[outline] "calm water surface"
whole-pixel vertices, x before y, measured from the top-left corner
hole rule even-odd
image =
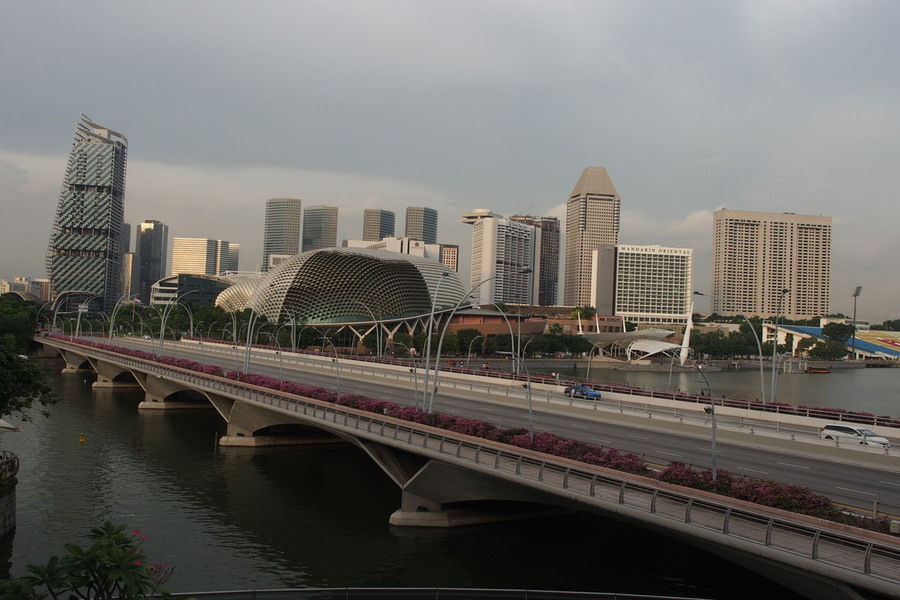
[[[41,563],[68,543],[81,540],[89,528],[108,519],[142,531],[149,559],[177,566],[169,591],[194,591],[280,587],[409,586],[528,588],[682,595],[724,599],[793,598],[789,592],[714,556],[629,525],[585,514],[557,518],[444,530],[405,529],[388,526],[388,516],[399,506],[400,491],[361,451],[349,445],[283,449],[216,449],[215,439],[224,433],[224,423],[214,411],[137,411],[143,393],[92,389],[82,375],[61,375],[56,364],[49,372],[62,402],[51,409],[52,417],[22,424],[22,432],[2,434],[2,447],[20,455],[17,531],[0,542],[0,555],[11,575],[24,575],[26,564]],[[859,409],[883,411],[893,406],[880,400],[891,392],[895,402],[898,370],[834,373],[824,389],[857,390],[857,395],[842,390],[836,399],[811,392],[828,406],[841,399],[859,398]],[[633,384],[666,387],[668,375],[629,372],[624,376]],[[709,378],[714,390],[744,387],[743,374],[725,373]],[[682,374],[678,384],[684,390],[696,379]],[[785,376],[780,385],[786,397],[793,383]]]

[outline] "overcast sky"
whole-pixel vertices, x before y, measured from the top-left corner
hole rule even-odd
[[[724,208],[833,216],[832,311],[852,314],[852,290],[862,284],[857,314],[874,322],[900,317],[900,201],[900,35],[900,2],[886,1],[518,1],[460,0],[194,1],[49,1],[0,3],[0,189],[4,216],[0,225],[0,278],[45,277],[44,256],[74,130],[81,113],[123,134],[130,140],[125,219],[133,225],[152,218],[170,225],[170,237],[208,237],[240,243],[242,270],[260,262],[265,199],[286,196],[339,207],[339,238],[360,238],[363,208],[386,208],[397,212],[397,235],[402,235],[406,205],[425,205],[439,210],[439,242],[460,244],[463,275],[467,275],[472,233],[459,216],[473,208],[564,217],[564,203],[585,166],[606,166],[622,198],[621,243],[693,247],[695,289],[710,291],[712,212]]]

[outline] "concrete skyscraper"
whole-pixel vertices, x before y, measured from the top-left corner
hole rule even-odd
[[[238,271],[239,257],[239,244],[231,243],[227,241],[202,238],[174,238],[173,243],[172,268],[171,275],[192,274],[216,275],[229,271]]]
[[[463,215],[463,222],[473,226],[471,270],[471,287],[475,288],[474,299],[479,304],[489,304],[495,302],[533,305],[536,301],[541,269],[540,252],[541,228],[512,221],[482,209]]]
[[[766,318],[779,315],[789,319],[801,319],[829,315],[832,217],[720,209],[714,213],[712,298],[711,311],[725,315],[754,315]]]
[[[555,306],[558,302],[559,260],[560,242],[560,222],[556,217],[542,217],[519,215],[509,217],[510,221],[540,228],[541,232],[539,249],[541,270],[538,285],[538,304],[542,306]]]
[[[362,241],[378,241],[389,237],[393,237],[395,232],[395,212],[379,209],[364,209],[363,234]]]
[[[137,226],[136,250],[139,272],[138,278],[139,284],[137,294],[142,303],[149,304],[151,289],[154,283],[167,276],[168,250],[168,226],[156,220],[146,220]]]
[[[567,201],[566,224],[566,245],[565,262],[564,305],[578,307],[590,305],[592,293],[592,254],[600,244],[617,244],[620,224],[620,198],[606,169],[601,167],[588,167],[583,172]]]
[[[266,204],[263,249],[263,257],[261,269],[264,273],[270,269],[271,256],[276,255],[289,256],[298,254],[300,250],[301,222],[302,212],[300,199],[286,198],[276,198],[267,200]]]
[[[70,152],[48,246],[46,265],[55,295],[68,291],[82,291],[98,297],[95,301],[102,310],[112,310],[122,293],[122,256],[125,251],[121,239],[124,216],[125,185],[128,141],[123,135],[83,116],[76,127],[73,146]]]
[[[438,220],[438,214],[435,209],[424,207],[407,207],[406,212],[405,233],[405,237],[424,241],[426,243],[431,244],[436,243],[437,238]]]
[[[337,231],[338,207],[320,205],[306,208],[303,212],[302,237],[302,252],[326,248],[333,248],[337,246]]]

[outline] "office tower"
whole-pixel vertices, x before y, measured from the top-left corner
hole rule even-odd
[[[83,115],[75,130],[73,147],[70,152],[48,246],[46,265],[55,295],[68,291],[83,291],[97,296],[95,302],[105,310],[112,310],[121,295],[121,266],[122,256],[121,233],[124,220],[124,201],[127,153],[127,140],[122,134],[95,123]]]
[[[537,282],[540,278],[541,265],[539,252],[541,232],[540,228],[511,221],[486,212],[487,216],[470,220],[471,214],[463,215],[463,222],[473,225],[471,275],[471,286],[474,290],[473,296],[478,304],[488,304],[497,302],[534,305],[537,295]]]
[[[829,314],[832,217],[745,211],[722,209],[714,213],[712,298],[711,311],[725,315],[755,315],[768,318],[775,316],[791,319],[803,319]]]
[[[559,220],[555,217],[542,217],[519,215],[510,216],[511,221],[541,228],[541,241],[540,252],[541,275],[538,284],[538,304],[542,306],[555,306],[558,300],[559,259],[560,241],[560,227]]]
[[[121,231],[121,240],[120,247],[123,254],[131,252],[131,227],[129,223],[123,223]]]
[[[337,229],[338,207],[318,205],[306,208],[303,212],[302,241],[302,252],[313,250],[337,247]]]
[[[167,275],[168,249],[168,226],[156,220],[146,220],[137,226],[136,252],[139,268],[139,287],[137,294],[141,302],[147,304],[150,300],[150,292],[153,284]]]
[[[579,307],[589,305],[592,292],[591,278],[592,264],[592,253],[601,244],[618,244],[620,218],[620,198],[605,168],[599,167],[588,167],[583,172],[567,201],[566,224],[566,247],[565,260],[564,305]]]
[[[226,272],[238,270],[239,244],[231,243],[227,241],[202,238],[174,238],[173,242],[172,265],[171,275],[191,274],[216,275]]]
[[[424,207],[407,207],[406,212],[405,237],[421,240],[430,244],[436,243],[438,223],[437,222],[438,214],[436,210]]]
[[[261,269],[264,272],[269,270],[272,255],[297,255],[300,251],[301,215],[301,200],[292,198],[275,198],[267,200],[266,204],[263,249],[263,257]]]
[[[692,249],[651,245],[602,244],[594,252],[594,292],[590,304],[596,308],[598,314],[623,317],[625,321],[642,324],[687,324],[692,304]]]
[[[363,234],[362,241],[377,241],[394,236],[395,228],[395,212],[379,209],[364,209]]]

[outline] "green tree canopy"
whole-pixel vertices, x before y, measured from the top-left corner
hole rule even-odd
[[[55,403],[57,399],[49,387],[46,374],[38,359],[29,358],[12,351],[7,348],[0,348],[0,416],[15,415],[25,421],[31,420],[31,410],[35,405],[46,406]]]
[[[842,344],[844,344],[855,334],[855,326],[836,322],[827,323],[823,328],[823,333],[828,340]]]

